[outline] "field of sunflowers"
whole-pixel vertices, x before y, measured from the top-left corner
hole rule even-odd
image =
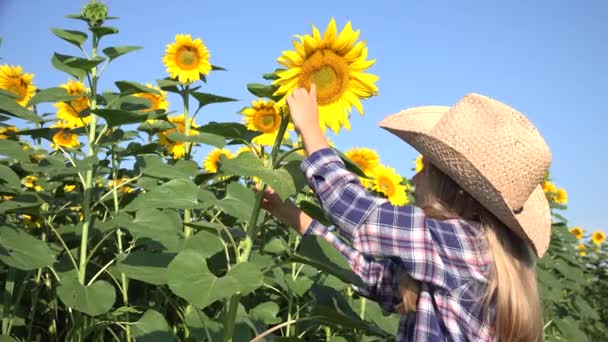
[[[293,49],[277,54],[277,70],[261,73],[260,82],[245,85],[252,95],[251,105],[241,110],[239,122],[204,122],[198,114],[235,98],[203,92],[209,74],[228,71],[210,62],[210,52],[200,37],[177,33],[161,59],[168,74],[156,76],[156,85],[115,79],[113,89],[101,89],[98,85],[107,66],[121,63],[120,56],[142,49],[138,45],[105,46],[104,37],[119,34],[106,5],[93,1],[84,6],[81,13],[68,16],[82,23],[82,31],[52,28],[53,35],[83,52],[78,57],[54,52],[51,65],[65,73],[67,82],[48,89],[37,89],[35,76],[11,60],[0,63],[0,273],[2,330],[0,341],[378,341],[393,341],[399,317],[383,311],[378,305],[357,295],[349,286],[360,281],[336,250],[322,239],[294,234],[261,209],[261,193],[252,190],[270,185],[282,199],[291,198],[312,217],[330,224],[298,169],[304,153],[291,124],[284,96],[296,87],[317,84],[321,124],[335,133],[348,128],[351,112],[363,113],[362,101],[377,94],[376,76],[365,71],[375,63],[349,21],[340,29],[333,18],[322,33],[316,26],[293,41]],[[556,186],[547,174],[543,187],[552,207],[553,225],[551,247],[537,265],[545,318],[544,337],[547,341],[601,341],[608,335],[608,249],[603,231],[590,232],[569,223],[563,214],[568,202],[566,190]],[[353,147],[339,152],[346,164],[374,194],[388,198],[395,205],[413,204],[411,181],[381,162],[379,154],[371,148]],[[206,158],[196,160],[194,152],[203,146],[212,147]],[[168,104],[167,93],[177,94],[182,102]],[[412,165],[417,172],[424,167],[421,155]]]

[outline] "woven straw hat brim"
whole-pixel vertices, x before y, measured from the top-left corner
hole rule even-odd
[[[495,188],[484,174],[479,170],[466,158],[466,154],[477,148],[471,145],[470,150],[464,151],[458,150],[433,135],[433,128],[450,108],[445,106],[425,106],[407,109],[396,114],[390,115],[380,122],[379,126],[396,135],[419,151],[425,158],[445,173],[502,222],[530,245],[537,256],[542,257],[549,245],[551,224],[549,204],[540,183],[534,190],[523,206],[523,210],[516,213],[511,209],[500,192]]]

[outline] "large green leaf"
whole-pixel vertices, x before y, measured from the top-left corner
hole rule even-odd
[[[82,47],[82,44],[86,41],[88,37],[86,33],[78,31],[70,30],[65,30],[57,28],[52,28],[51,31],[58,37],[78,47]]]
[[[108,57],[110,61],[130,52],[132,52],[143,48],[144,47],[136,46],[115,46],[113,47],[109,47],[102,50],[104,54]]]
[[[122,96],[135,94],[142,93],[151,93],[156,95],[160,95],[160,92],[158,90],[151,88],[139,83],[130,81],[118,81],[114,82],[120,91]]]
[[[57,87],[44,89],[40,91],[28,102],[28,106],[32,106],[41,103],[56,102],[60,102],[69,101],[80,97],[81,96],[70,95],[65,88]]]
[[[12,188],[16,189],[20,189],[21,185],[21,182],[19,176],[9,167],[5,165],[1,164],[0,165],[0,185],[5,185]]]
[[[200,108],[206,105],[213,103],[220,103],[238,101],[237,99],[230,98],[217,95],[200,92],[191,92],[191,94],[198,102],[198,108]]]
[[[278,323],[282,320],[277,317],[280,307],[274,302],[264,302],[251,309],[249,313],[251,319],[260,321],[266,324],[274,324]]]
[[[209,133],[222,136],[228,139],[241,140],[239,141],[250,142],[254,138],[263,133],[259,132],[248,130],[246,126],[240,123],[228,122],[222,123],[212,122],[195,129],[200,132]]]
[[[95,67],[105,60],[105,58],[98,56],[92,59],[88,59],[72,56],[55,53],[52,59],[53,65],[60,70],[67,72],[76,77],[80,79],[83,78],[78,76],[84,76],[85,73],[91,71]]]
[[[196,164],[192,168],[192,163],[187,163],[188,167],[177,167],[174,165],[165,164],[162,157],[152,155],[154,156],[142,156],[138,159],[137,164],[140,168],[143,174],[162,179],[169,179],[182,178],[187,179],[193,177],[198,168]]]
[[[275,100],[276,98],[273,94],[278,88],[277,86],[260,84],[256,83],[249,83],[248,85],[247,83],[247,88],[251,94],[252,94],[258,97],[261,97]]]
[[[114,305],[116,297],[115,289],[111,284],[104,280],[98,280],[88,286],[80,284],[74,272],[67,272],[61,279],[61,284],[57,289],[57,294],[60,300],[67,306],[91,316],[97,316],[108,312]]]
[[[177,295],[187,300],[200,308],[204,308],[217,300],[229,297],[237,293],[244,295],[248,294],[262,285],[263,275],[254,264],[246,262],[238,264],[231,269],[222,277],[218,278],[208,269],[205,258],[199,253],[193,250],[185,250],[178,254],[169,266],[169,288]]]
[[[117,259],[118,259],[117,267],[119,271],[127,275],[127,277],[155,285],[162,285],[167,283],[167,268],[169,264],[175,256],[175,253],[155,253],[143,251],[136,251],[126,255],[124,254],[119,255]]]
[[[9,115],[15,117],[34,122],[43,122],[42,118],[38,117],[37,115],[26,108],[20,105],[12,98],[3,94],[0,94],[0,113],[4,113]]]
[[[296,262],[304,263],[315,267],[320,270],[335,276],[343,281],[359,286],[363,285],[361,278],[351,270],[343,255],[324,239],[318,236],[306,235],[302,239],[298,247],[297,254],[292,255],[291,259]]]
[[[147,342],[154,342],[175,341],[175,337],[163,315],[156,311],[149,308],[138,321],[133,324],[133,334],[136,340],[136,341]]]
[[[40,207],[43,203],[43,202],[38,195],[32,192],[28,192],[16,196],[9,200],[0,202],[0,214],[14,212],[18,212],[24,209],[35,208]]]
[[[29,155],[27,152],[23,151],[21,146],[18,142],[6,139],[0,139],[0,156],[5,156],[16,159],[22,161],[29,161]]]
[[[283,200],[296,193],[296,186],[294,180],[290,174],[286,169],[278,169],[272,170],[264,166],[262,161],[251,153],[244,153],[232,159],[222,161],[220,169],[222,173],[229,175],[246,176],[252,177],[256,176],[260,178],[265,182],[270,185]]]
[[[222,242],[218,236],[206,231],[200,231],[193,236],[185,240],[183,248],[184,250],[188,249],[193,250],[197,252],[205,258],[208,258],[223,250],[224,246]]]
[[[55,257],[46,243],[32,236],[22,229],[4,226],[0,227],[0,259],[7,265],[23,270],[32,270],[52,265],[55,259]]]
[[[167,252],[172,252],[181,250],[182,240],[182,221],[178,213],[167,209],[162,211],[151,208],[146,208],[136,212],[136,219],[131,219],[129,215],[123,214],[118,217],[118,224],[128,230],[135,239],[136,245],[145,245],[154,250],[161,250]]]
[[[165,115],[164,110],[143,112],[139,111],[133,111],[121,109],[98,109],[94,112],[105,119],[109,126],[118,126],[126,124],[140,123],[145,121],[149,119],[155,119]]]
[[[106,26],[100,26],[98,27],[90,28],[91,31],[100,38],[106,35],[115,34],[119,32],[118,28]]]
[[[204,132],[194,135],[187,136],[183,133],[177,131],[171,132],[166,135],[168,139],[174,142],[184,142],[201,143],[214,146],[220,148],[224,147],[226,144],[225,140],[222,136],[210,133]]]
[[[86,73],[83,70],[69,66],[66,62],[73,57],[55,53],[51,60],[52,64],[55,68],[68,74],[79,80],[83,80]]]
[[[151,190],[150,192],[141,194],[124,209],[128,211],[133,211],[145,208],[166,208],[187,209],[196,208],[198,205],[197,187],[192,181],[185,179],[174,179]]]
[[[252,212],[255,199],[253,192],[248,188],[237,182],[230,182],[227,187],[226,194],[224,198],[216,202],[217,207],[224,211],[226,213],[237,218],[247,221],[250,217]]]

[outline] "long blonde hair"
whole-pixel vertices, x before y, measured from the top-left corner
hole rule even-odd
[[[540,341],[542,337],[542,313],[534,266],[535,258],[527,244],[490,213],[450,178],[427,161],[419,177],[429,177],[424,180],[426,186],[418,204],[423,209],[427,217],[439,220],[458,219],[480,222],[484,244],[488,250],[490,259],[489,268],[489,281],[483,302],[486,309],[484,314],[494,320],[494,334],[499,341]],[[404,301],[396,309],[403,313],[415,311],[420,284],[407,275],[401,275],[400,284],[400,293]],[[493,313],[489,308],[494,307]]]

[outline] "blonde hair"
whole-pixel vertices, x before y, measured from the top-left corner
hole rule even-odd
[[[481,242],[488,251],[490,259],[489,268],[489,281],[483,300],[485,315],[495,322],[493,329],[494,334],[499,341],[540,341],[542,337],[542,313],[534,266],[535,258],[527,244],[490,213],[450,178],[427,161],[419,177],[429,177],[424,179],[426,187],[417,205],[423,209],[427,217],[439,220],[458,219],[481,222]],[[400,276],[400,292],[403,302],[396,308],[400,314],[415,311],[420,284],[403,272]],[[494,311],[489,310],[493,306]]]

